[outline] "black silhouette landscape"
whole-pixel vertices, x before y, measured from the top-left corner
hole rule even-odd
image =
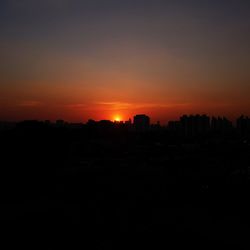
[[[17,237],[24,234],[26,238],[21,237],[21,242],[31,238],[46,247],[50,238],[55,246],[74,248],[78,245],[84,246],[89,245],[96,249],[127,249],[132,245],[141,248],[148,246],[153,248],[170,247],[180,248],[188,246],[199,249],[210,249],[215,246],[223,248],[231,246],[242,250],[248,242],[249,183],[250,118],[241,116],[237,121],[237,125],[233,126],[231,122],[225,118],[210,118],[206,115],[182,116],[179,121],[170,121],[167,127],[151,124],[148,116],[138,114],[132,122],[90,121],[85,124],[71,124],[60,120],[55,123],[47,121],[25,121],[17,123],[1,123],[1,224],[7,234]]]

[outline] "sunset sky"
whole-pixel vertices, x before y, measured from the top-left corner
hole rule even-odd
[[[124,120],[131,118],[138,113],[146,113],[151,117],[153,122],[159,120],[164,123],[171,119],[175,119],[184,113],[188,114],[205,113],[209,115],[224,115],[232,119],[242,114],[250,115],[250,0],[72,0],[0,0],[0,120],[45,119],[63,119],[74,122],[85,122],[90,118],[98,120],[103,119],[113,119],[118,116]]]

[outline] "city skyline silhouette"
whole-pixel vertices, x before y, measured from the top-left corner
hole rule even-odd
[[[68,249],[127,250],[132,248],[141,249],[195,249],[199,250],[226,249],[250,250],[249,233],[250,185],[250,0],[0,0],[0,224],[2,249]]]

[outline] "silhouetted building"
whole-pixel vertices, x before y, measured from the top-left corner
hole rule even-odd
[[[183,115],[180,119],[180,124],[182,132],[187,136],[193,136],[206,134],[209,131],[210,127],[210,118],[206,115],[194,115],[186,116],[188,115]]]
[[[12,122],[7,122],[1,121],[0,124],[0,130],[5,130],[14,129],[16,127],[16,123]]]
[[[134,116],[134,123],[133,123],[136,130],[139,131],[145,131],[149,129],[150,127],[150,119],[147,115],[143,114],[139,114],[139,115]]]
[[[180,121],[169,121],[168,124],[167,128],[171,133],[178,134],[181,132],[181,125]]]
[[[243,115],[239,117],[236,122],[237,130],[243,135],[248,134],[246,133],[250,133],[250,118],[247,116],[243,116]]]
[[[57,127],[61,127],[65,126],[65,121],[63,120],[58,119],[60,120],[56,120],[56,125]]]
[[[17,127],[23,129],[32,130],[43,129],[45,124],[43,124],[45,123],[37,120],[27,120],[17,123]]]
[[[72,123],[68,124],[68,127],[71,129],[80,129],[84,127],[84,124],[80,123]]]
[[[128,121],[125,121],[125,124],[130,126],[131,124],[132,126],[132,122],[130,118]]]
[[[150,130],[156,131],[161,129],[160,121],[156,121],[158,122],[155,124],[151,124],[150,128],[152,129]]]
[[[227,132],[232,129],[232,122],[227,119],[228,118],[222,117],[212,117],[211,122],[211,130],[213,131],[222,133]]]
[[[86,125],[93,126],[97,124],[97,122],[95,120],[91,119],[89,119],[87,123],[86,124]]]
[[[131,131],[133,128],[132,122],[130,118],[129,120],[125,121],[124,126],[126,130]]]

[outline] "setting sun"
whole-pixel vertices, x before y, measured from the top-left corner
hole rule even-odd
[[[114,116],[114,121],[116,122],[120,122],[121,121],[121,117],[119,115],[115,115],[117,116]]]

